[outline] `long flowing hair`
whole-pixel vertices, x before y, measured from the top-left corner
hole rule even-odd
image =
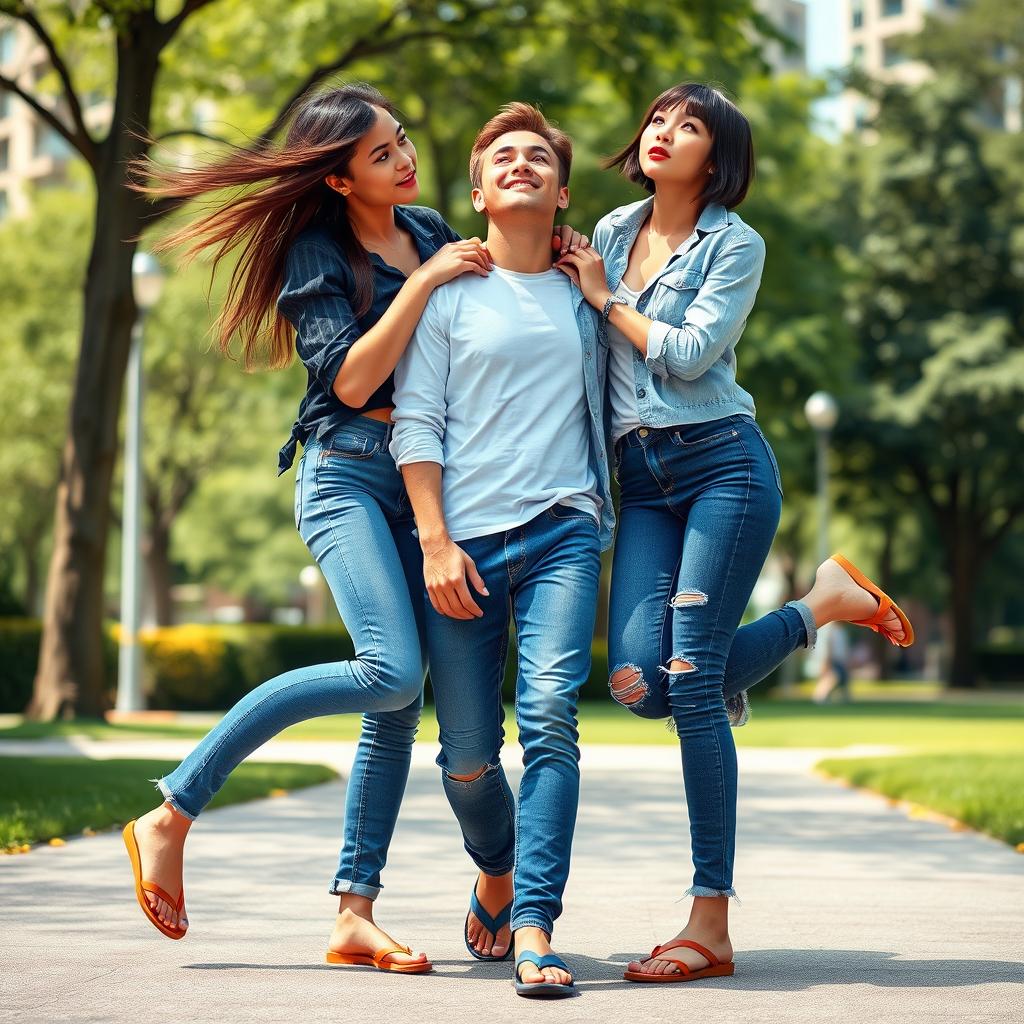
[[[324,183],[327,175],[346,175],[358,143],[375,124],[377,106],[393,114],[395,108],[376,88],[361,82],[305,93],[291,110],[287,134],[282,144],[234,146],[226,158],[194,168],[167,168],[146,156],[130,165],[131,187],[154,197],[189,200],[225,190],[233,190],[229,199],[216,199],[202,215],[167,235],[153,247],[157,251],[182,250],[183,262],[206,250],[213,250],[212,277],[224,256],[240,250],[215,327],[222,353],[229,355],[232,338],[239,335],[245,368],[260,364],[276,368],[289,364],[294,350],[294,328],[276,309],[288,250],[298,234],[314,222],[329,225],[343,248],[355,277],[354,309],[359,317],[372,306],[373,273],[368,254],[356,237],[347,215],[345,198]]]

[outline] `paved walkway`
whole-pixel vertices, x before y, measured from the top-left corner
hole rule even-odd
[[[127,860],[116,832],[0,860],[0,1020],[20,1021],[389,1022],[622,1021],[826,1022],[1019,1021],[1024,1003],[1024,857],[984,837],[908,818],[882,800],[818,780],[808,770],[823,751],[742,750],[738,886],[744,903],[732,913],[738,973],[732,978],[677,986],[635,986],[621,980],[622,963],[672,934],[687,912],[677,895],[689,884],[685,809],[680,799],[678,752],[670,748],[591,747],[584,751],[582,802],[566,911],[557,928],[556,945],[577,972],[581,997],[564,1003],[527,1003],[512,992],[509,966],[471,962],[460,939],[473,874],[438,783],[430,744],[420,744],[379,907],[379,920],[403,940],[431,954],[437,971],[426,977],[398,977],[324,966],[322,956],[335,904],[325,890],[335,867],[344,781],[277,799],[210,812],[194,830],[188,850],[187,888],[192,929],[183,942],[170,942],[145,923],[134,902]],[[263,757],[349,763],[351,744],[268,744]],[[187,743],[78,745],[93,756],[178,756]],[[67,742],[30,745],[34,752],[71,751]],[[20,745],[3,743],[0,754],[16,755]]]

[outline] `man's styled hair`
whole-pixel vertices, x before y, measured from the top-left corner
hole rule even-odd
[[[531,132],[540,136],[552,147],[560,165],[559,186],[564,188],[568,183],[572,160],[572,144],[570,138],[563,132],[549,123],[538,108],[523,102],[513,102],[503,106],[480,130],[475,140],[471,153],[469,166],[471,183],[474,188],[481,188],[483,157],[486,150],[503,134],[520,131]]]
[[[707,127],[712,139],[710,160],[715,172],[710,175],[701,198],[703,204],[717,203],[731,210],[740,204],[745,198],[754,174],[755,163],[751,129],[747,119],[733,102],[719,89],[700,83],[683,83],[666,90],[656,97],[644,115],[633,139],[619,151],[601,163],[604,168],[617,167],[626,178],[653,193],[655,189],[654,182],[643,173],[640,163],[640,144],[642,136],[657,110],[668,111],[681,106],[684,112],[700,119]]]

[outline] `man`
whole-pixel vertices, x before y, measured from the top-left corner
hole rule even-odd
[[[478,959],[506,959],[510,929],[517,957],[516,990],[523,995],[571,995],[574,979],[549,946],[568,872],[579,790],[576,699],[589,671],[602,548],[610,546],[614,522],[603,430],[598,318],[563,271],[551,267],[550,244],[554,215],[567,206],[572,143],[528,104],[508,104],[479,132],[470,161],[473,205],[488,221],[487,246],[495,267],[487,278],[467,274],[435,290],[397,373],[392,454],[401,468],[416,519],[429,600],[427,638],[442,750],[438,759],[447,796],[462,828],[466,848],[480,870],[467,923],[466,944]],[[501,694],[511,614],[517,629],[516,713],[525,760],[517,811],[499,759],[503,735]]]

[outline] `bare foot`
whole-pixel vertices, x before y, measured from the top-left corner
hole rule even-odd
[[[723,963],[731,961],[733,956],[733,948],[727,932],[713,932],[689,925],[665,945],[677,939],[690,939],[707,948]],[[648,974],[667,975],[681,973],[676,963],[655,957],[640,961],[633,961],[628,964],[628,971]],[[665,956],[669,956],[684,963],[692,971],[710,966],[708,959],[695,950],[685,947],[677,947],[665,952]]]
[[[375,924],[372,918],[372,901],[366,900],[368,907],[360,907],[356,909],[345,907],[338,913],[328,944],[329,950],[333,952],[357,952],[372,955],[383,949],[396,947],[402,945]],[[408,954],[396,952],[387,957],[388,962],[399,964],[420,964],[428,962],[424,953]],[[350,898],[344,897],[343,904]]]
[[[816,571],[814,586],[803,600],[811,610],[819,627],[833,621],[853,622],[868,619],[877,612],[879,605],[878,599],[858,585],[840,565],[830,558],[821,564]],[[905,635],[902,623],[894,611],[890,611],[882,624],[897,641],[902,641]]]
[[[566,985],[573,983],[573,977],[568,972],[556,967],[546,967],[541,970],[531,963],[525,961],[519,969],[519,980],[527,984],[536,984],[545,982]],[[516,930],[515,937],[516,957],[525,949],[533,951],[542,957],[553,952],[547,933],[538,928],[527,927]]]
[[[183,890],[183,846],[192,822],[165,803],[136,820],[134,827],[135,838],[139,849],[143,879],[158,886],[171,897],[177,898]],[[147,892],[145,897],[151,908],[162,923],[173,928],[188,929],[188,920],[183,908],[180,918],[176,908],[154,894]]]
[[[513,899],[512,873],[499,876],[489,876],[481,872],[476,883],[476,891],[479,902],[493,919]],[[507,925],[501,928],[496,936],[486,929],[474,914],[470,913],[467,934],[469,944],[482,956],[503,957],[508,950],[511,940],[511,932]]]

